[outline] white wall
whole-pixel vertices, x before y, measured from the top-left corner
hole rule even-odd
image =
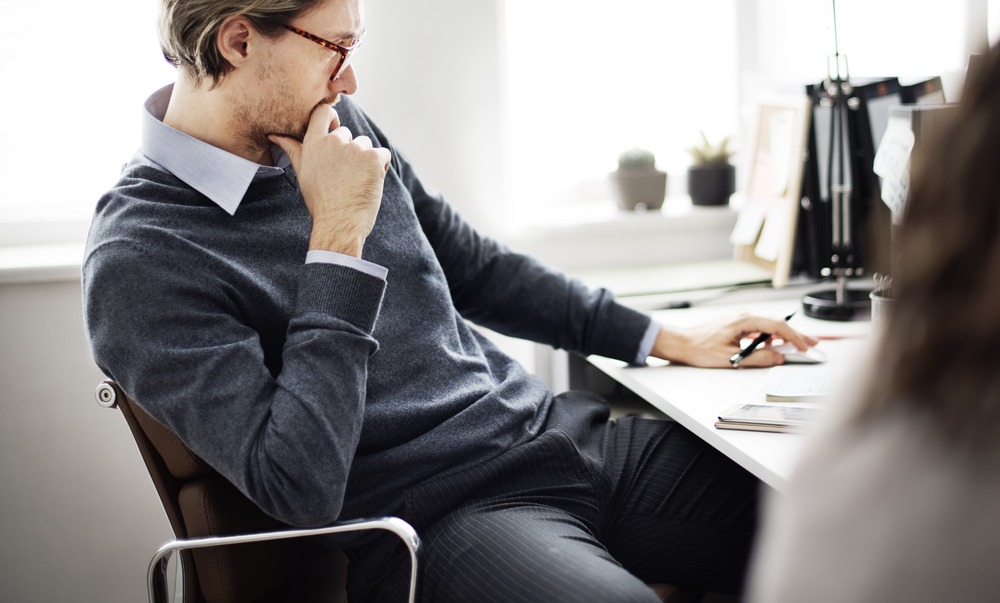
[[[0,600],[23,603],[66,601],[119,603],[145,601],[145,571],[149,559],[158,546],[170,536],[169,526],[120,411],[100,408],[94,400],[93,390],[103,375],[94,366],[83,334],[80,285],[76,282],[0,284],[0,523]]]
[[[503,115],[501,87],[499,16],[495,0],[368,0],[365,4],[368,36],[353,62],[360,83],[355,98],[413,163],[427,186],[440,191],[472,224],[487,231],[498,215],[498,205],[503,201]]]

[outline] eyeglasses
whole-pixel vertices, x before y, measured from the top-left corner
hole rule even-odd
[[[310,33],[290,25],[284,25],[288,30],[339,54],[340,59],[331,79],[336,79],[340,76],[350,63],[351,56],[354,52],[361,44],[366,30],[362,30],[355,39],[349,46],[345,46],[332,42]]]

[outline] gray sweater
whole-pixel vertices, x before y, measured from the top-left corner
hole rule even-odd
[[[271,516],[293,525],[316,526],[341,518],[382,513],[402,487],[480,463],[535,437],[543,428],[552,398],[544,385],[467,324],[466,319],[512,336],[523,337],[565,349],[632,361],[650,318],[616,303],[605,290],[593,291],[477,233],[438,196],[425,190],[409,165],[359,109],[347,99],[337,107],[343,124],[394,152],[380,211],[362,257],[388,268],[387,281],[344,266],[304,262],[311,225],[293,174],[255,182],[232,217],[171,174],[144,164],[127,165],[120,182],[98,202],[84,260],[83,278],[86,325],[97,364],[142,406]]]

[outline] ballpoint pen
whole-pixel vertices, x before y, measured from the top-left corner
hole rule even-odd
[[[755,338],[744,348],[730,358],[730,362],[733,367],[738,367],[739,364],[762,344],[772,336],[772,333],[761,333]],[[797,313],[794,311],[786,316],[784,320],[787,322]]]

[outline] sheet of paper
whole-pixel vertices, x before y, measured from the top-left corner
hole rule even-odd
[[[734,245],[754,245],[765,219],[768,207],[767,199],[749,198],[740,212],[730,236],[730,243]]]
[[[773,167],[772,187],[771,194],[776,198],[784,197],[787,192],[789,181],[789,173],[793,164],[797,159],[793,154],[793,137],[795,113],[791,110],[773,112],[768,116],[770,145],[769,154]]]
[[[846,377],[846,369],[835,369],[825,365],[779,365],[768,370],[764,385],[765,393],[765,399],[772,402],[814,400],[827,398],[835,394],[841,387]]]
[[[770,204],[760,236],[754,249],[754,255],[768,261],[776,261],[785,245],[785,241],[788,235],[790,227],[790,217],[787,208],[787,203],[783,200],[779,200]]]
[[[909,162],[915,139],[907,118],[891,117],[874,159],[874,172],[881,177],[881,196],[883,201],[891,210],[895,219],[901,215],[908,194],[909,184]]]

